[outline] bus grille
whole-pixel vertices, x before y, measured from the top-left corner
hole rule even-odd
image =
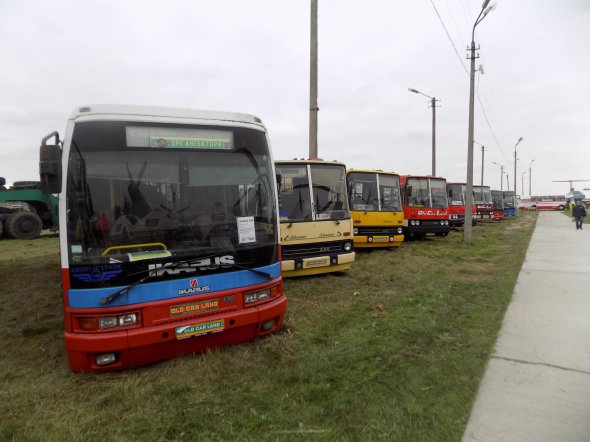
[[[396,235],[398,227],[357,227],[359,236],[378,236],[383,235],[387,236],[392,235]]]
[[[287,246],[283,245],[282,250],[282,259],[287,260],[300,259],[309,257],[322,256],[343,253],[345,241],[337,241],[339,242],[334,242],[311,244],[291,245]]]

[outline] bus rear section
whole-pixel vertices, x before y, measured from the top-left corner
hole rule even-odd
[[[512,217],[516,216],[517,207],[517,203],[516,198],[514,191],[502,191],[504,206],[504,217]]]
[[[476,216],[478,220],[493,220],[493,203],[492,199],[491,190],[489,186],[473,185],[474,203],[476,207]]]
[[[442,178],[423,176],[406,175],[400,177],[400,181],[402,193],[402,201],[404,213],[404,233],[406,237],[418,239],[424,238],[427,234],[433,234],[437,236],[447,236],[450,230],[448,204],[446,186],[446,180]]]
[[[449,208],[448,206],[449,214],[449,225],[452,227],[463,227],[465,222],[465,208],[466,201],[465,197],[466,185],[465,183],[447,183],[447,193]],[[472,225],[475,226],[477,222],[476,217],[472,216]],[[475,216],[476,212],[475,204],[472,207],[472,212]]]
[[[337,162],[328,162],[320,160],[293,160],[291,161],[277,161],[275,165],[279,187],[279,205],[281,250],[282,254],[281,269],[284,277],[293,277],[349,270],[355,258],[353,247],[352,222],[349,210],[346,188],[346,169],[344,164]]]
[[[493,220],[501,220],[505,218],[504,209],[505,211],[503,192],[499,190],[491,190],[492,201],[493,207]]]
[[[404,240],[403,229],[403,222],[404,216],[402,207],[399,180],[399,175],[391,172],[360,170],[347,170],[347,185],[353,225],[354,243],[355,248],[370,248],[399,247]]]
[[[286,304],[280,273],[278,223],[274,169],[265,127],[257,117],[241,114],[146,107],[112,106],[90,106],[75,110],[68,123],[62,152],[57,132],[55,145],[41,144],[41,179],[49,193],[59,193],[60,242],[65,320],[65,344],[71,369],[75,371],[109,371],[135,367],[211,348],[240,343],[277,331],[283,322]],[[62,167],[64,180],[56,179]]]

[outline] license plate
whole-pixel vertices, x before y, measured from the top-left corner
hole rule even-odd
[[[175,334],[177,339],[182,339],[194,336],[197,336],[215,332],[224,331],[224,320],[217,320],[213,321],[198,323],[193,325],[176,327]]]
[[[389,237],[383,236],[375,236],[374,238],[373,236],[373,241],[376,242],[389,242]]]
[[[314,260],[308,261],[304,264],[306,268],[315,267],[325,266],[329,264],[328,259],[318,259]]]

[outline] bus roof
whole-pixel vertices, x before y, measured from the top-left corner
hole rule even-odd
[[[406,175],[401,175],[399,176],[405,180],[409,178],[417,178],[430,179],[445,180],[446,182],[446,178],[437,176],[427,175],[413,175],[410,174]]]
[[[351,169],[347,169],[347,174],[352,172],[356,173],[379,174],[399,176],[399,174],[395,172],[385,171],[381,170],[361,169],[355,169],[349,168]]]
[[[219,111],[214,111],[152,106],[124,105],[98,104],[100,105],[88,105],[75,107],[69,119],[74,121],[83,120],[133,120],[142,121],[165,122],[183,120],[206,122],[220,121],[253,124],[265,129],[264,125],[259,117],[248,114]]]
[[[294,159],[292,160],[276,160],[275,163],[279,165],[284,164],[311,164],[332,165],[336,165],[346,167],[344,163],[337,161],[327,161],[319,159]]]

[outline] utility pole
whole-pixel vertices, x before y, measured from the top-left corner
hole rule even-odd
[[[524,176],[526,173],[526,171],[523,171],[521,175],[521,190],[523,194],[524,197]]]
[[[467,150],[468,148],[467,163],[466,204],[464,230],[464,242],[469,242],[472,238],[472,223],[473,215],[471,209],[473,205],[473,152],[474,130],[474,89],[475,69],[476,49],[474,37],[476,27],[495,6],[488,7],[490,0],[484,0],[482,7],[472,29],[472,36],[470,48],[470,53],[469,57],[471,61],[470,66],[470,85],[469,106],[468,137]]]
[[[440,101],[435,98],[421,92],[417,90],[412,88],[408,88],[409,91],[415,93],[420,94],[430,99],[432,110],[432,170],[431,175],[436,177],[436,101]]]
[[[514,152],[514,189],[515,197],[517,194],[516,180],[517,178],[517,150],[516,148],[520,142],[521,142],[525,139],[522,137],[520,137],[515,145]]]
[[[431,100],[432,114],[432,177],[436,176],[436,128],[436,111],[435,113],[436,105],[436,100],[433,96]]]
[[[535,160],[534,159],[530,162],[529,169],[529,198],[532,194],[531,192],[532,184],[532,164]]]
[[[318,0],[311,0],[311,12],[310,35],[310,102],[309,137],[309,158],[312,159],[318,158],[318,98],[318,37],[317,22]]]
[[[494,164],[500,166],[501,171],[500,182],[500,190],[503,190],[503,183],[504,173],[504,169],[503,165],[500,164],[495,162],[491,162]]]
[[[509,175],[506,171],[507,190],[509,190]],[[516,197],[516,192],[515,195]]]
[[[474,140],[474,144],[475,143],[481,146],[481,152],[482,154],[481,159],[482,163],[481,164],[481,186],[485,185],[484,184],[484,158],[485,146],[482,144]]]

